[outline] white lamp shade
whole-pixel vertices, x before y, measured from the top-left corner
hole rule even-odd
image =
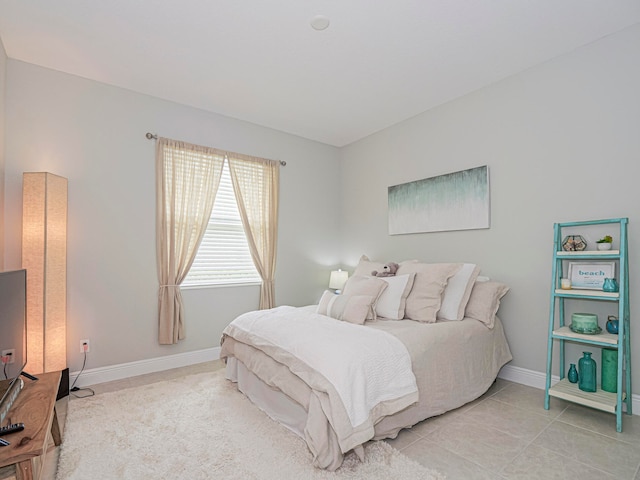
[[[66,368],[66,297],[67,191],[67,179],[48,173],[23,173],[23,214],[22,267],[27,270],[27,365],[25,370],[33,374],[61,370]]]
[[[344,286],[348,278],[348,272],[340,269],[331,272],[329,284],[329,288],[334,289],[341,290]]]

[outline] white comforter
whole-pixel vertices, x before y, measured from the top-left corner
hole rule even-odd
[[[454,322],[421,323],[409,320],[394,321],[381,319],[358,326],[340,322],[315,314],[316,307],[285,307],[243,315],[224,330],[220,358],[233,357],[269,389],[300,405],[307,415],[302,423],[304,438],[313,456],[313,464],[333,471],[341,465],[344,453],[352,449],[361,455],[363,444],[372,439],[394,438],[402,428],[409,427],[424,419],[459,407],[483,394],[494,381],[500,368],[512,358],[500,320],[496,317],[493,330],[473,319]],[[393,350],[394,339],[399,341],[409,354],[419,393],[414,391],[402,397],[380,402],[370,411],[368,420],[358,426],[354,426],[377,397],[384,398],[384,390],[374,386],[369,393],[357,393],[370,382],[337,377],[337,373],[362,371],[371,378],[395,382],[397,378],[386,370],[388,359],[399,355],[400,364],[407,364],[403,353],[389,353],[386,348]],[[373,333],[372,339],[390,343],[382,347],[368,345],[371,331],[388,334],[393,340]],[[280,328],[291,334],[288,348],[279,346],[283,341],[277,332]],[[391,388],[394,395],[408,384],[405,380]],[[361,405],[343,406],[342,397]],[[263,328],[267,330],[259,335],[252,333]],[[350,363],[362,359],[359,366]],[[317,361],[321,366],[310,367]],[[316,368],[326,370],[318,374]]]
[[[372,411],[380,403],[402,399],[401,403],[395,401],[395,407],[400,411],[418,400],[418,390],[415,377],[412,371],[411,358],[404,344],[394,336],[386,332],[335,320],[328,317],[307,311],[302,315],[300,309],[284,306],[275,309],[250,312],[236,318],[223,332],[227,335],[239,339],[251,337],[253,344],[268,344],[288,352],[320,374],[334,387],[345,409],[352,427],[357,427],[369,419]]]

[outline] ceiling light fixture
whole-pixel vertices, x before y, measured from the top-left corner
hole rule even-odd
[[[318,15],[314,17],[313,17],[310,23],[312,27],[313,28],[318,31],[324,30],[329,27],[330,21],[328,17],[322,15]]]

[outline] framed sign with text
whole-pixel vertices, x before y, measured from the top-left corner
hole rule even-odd
[[[605,278],[615,278],[615,262],[600,262],[594,263],[574,262],[570,262],[569,265],[568,273],[572,288],[583,289],[602,290]]]

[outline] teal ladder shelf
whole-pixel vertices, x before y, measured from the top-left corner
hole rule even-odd
[[[615,414],[617,432],[622,432],[622,406],[626,402],[626,413],[632,415],[631,361],[630,356],[630,323],[629,302],[627,218],[560,223],[554,224],[554,245],[549,320],[545,399],[544,407],[548,410],[551,396]],[[598,383],[597,391],[592,393],[580,390],[577,383],[570,383],[566,377],[567,367],[565,356],[565,342],[572,342],[602,348],[618,349],[616,393],[604,392]],[[565,317],[565,303],[575,299],[617,303],[619,330],[617,335],[604,332],[596,335],[590,335],[575,333],[568,327],[572,319]],[[586,260],[590,262],[607,261],[616,261],[619,292],[613,293],[598,290],[576,289],[561,290],[561,278],[567,278],[569,261]],[[578,227],[587,229],[591,226],[607,224],[619,229],[619,250],[597,251],[564,251],[562,247],[563,229]],[[559,382],[551,386],[554,341],[559,343]],[[598,361],[598,373],[602,366]]]

